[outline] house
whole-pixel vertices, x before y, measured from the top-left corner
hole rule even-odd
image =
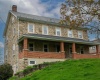
[[[100,43],[91,41],[88,40],[87,28],[79,27],[71,29],[70,28],[69,26],[60,24],[60,19],[51,18],[40,16],[39,16],[28,14],[17,12],[17,6],[13,4],[12,8],[13,9],[9,11],[5,29],[4,31],[5,43],[5,62],[7,62],[11,64],[13,66],[14,72],[24,69],[26,66],[43,63],[44,62],[63,61],[69,58],[77,59],[84,58],[100,58],[99,54],[99,50],[98,46]],[[89,47],[91,47],[92,46],[96,46],[96,53],[92,54],[89,53]]]

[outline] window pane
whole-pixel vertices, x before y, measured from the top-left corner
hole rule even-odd
[[[69,30],[68,33],[68,37],[72,37],[72,30]]]
[[[43,34],[48,34],[48,28],[47,27],[43,27]]]
[[[61,29],[60,28],[56,28],[56,35],[59,36],[61,35]]]
[[[29,24],[29,32],[33,32],[33,25],[31,24]]]
[[[32,43],[29,44],[29,49],[30,51],[34,51],[34,44]]]
[[[47,50],[45,47],[44,52],[48,52],[48,48]]]
[[[35,61],[30,61],[30,64],[35,64]]]

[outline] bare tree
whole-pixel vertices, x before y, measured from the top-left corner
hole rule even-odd
[[[64,2],[61,6],[60,12],[61,14],[61,19],[60,23],[63,24],[70,26],[70,28],[81,27],[88,27],[90,32],[91,33],[95,33],[97,34],[97,38],[100,39],[100,0],[66,0],[65,3]]]

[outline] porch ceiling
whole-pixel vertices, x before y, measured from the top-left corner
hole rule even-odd
[[[66,37],[54,36],[49,35],[37,34],[24,34],[23,36],[19,38],[18,42],[22,41],[24,38],[33,39],[43,40],[54,41],[61,41],[70,43],[74,42],[75,43],[81,44],[94,45],[100,45],[100,43],[86,40],[73,38]]]

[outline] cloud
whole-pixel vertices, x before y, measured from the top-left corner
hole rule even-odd
[[[4,48],[4,45],[1,41],[0,44],[0,48]]]
[[[49,3],[42,2],[41,0],[0,0],[0,16],[2,17],[5,22],[6,22],[8,12],[9,12],[10,9],[11,11],[12,5],[17,5],[18,9],[18,12],[23,12],[24,13],[36,15],[50,17],[55,17],[53,18],[58,17],[59,17],[60,13],[59,15],[60,11],[59,13],[60,6],[59,3],[61,4],[61,2],[56,2],[58,1],[54,2],[56,4],[53,4],[53,0],[50,5],[50,1]]]

